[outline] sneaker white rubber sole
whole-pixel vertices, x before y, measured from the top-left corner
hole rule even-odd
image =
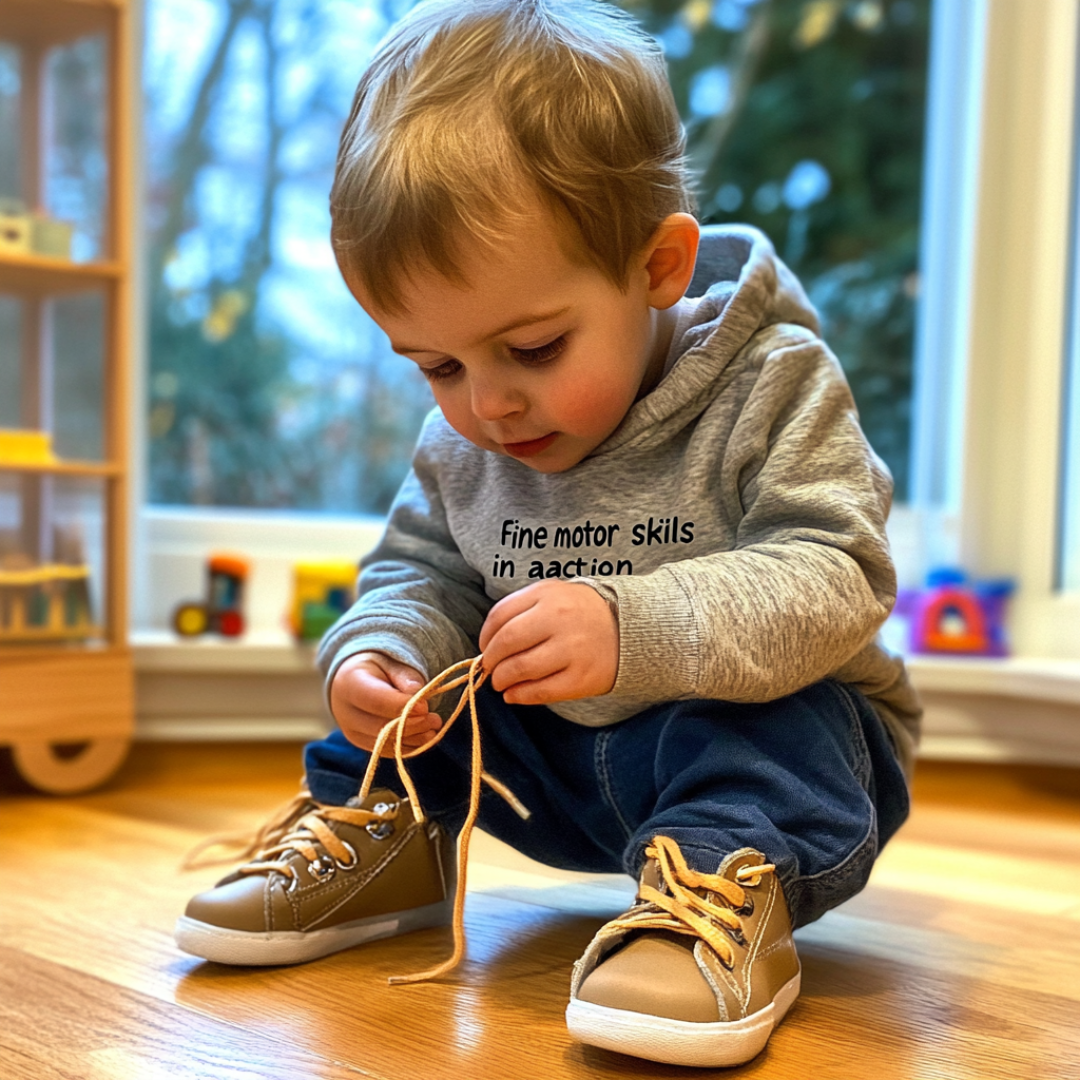
[[[657,1062],[684,1066],[715,1067],[733,1066],[747,1062],[763,1050],[771,1034],[799,995],[801,976],[797,975],[780,989],[771,1003],[744,1019],[728,1022],[698,1023],[665,1018],[602,1006],[576,999],[570,1001],[565,1015],[570,1034],[583,1043]]]
[[[177,946],[185,952],[204,959],[226,964],[250,966],[288,965],[313,960],[356,945],[421,929],[451,923],[453,909],[453,897],[437,903],[388,914],[369,917],[318,930],[303,931],[249,932],[220,927],[184,916],[177,920],[174,935]]]

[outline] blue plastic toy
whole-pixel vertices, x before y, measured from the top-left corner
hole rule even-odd
[[[969,581],[965,572],[943,567],[928,574],[925,588],[916,590],[900,590],[895,611],[909,620],[909,648],[914,653],[992,656],[1001,657],[1009,654],[1004,627],[1006,601],[1016,588],[1012,579],[998,579],[979,582]]]

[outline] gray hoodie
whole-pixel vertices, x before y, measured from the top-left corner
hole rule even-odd
[[[341,661],[361,650],[380,650],[430,676],[477,651],[480,628],[494,601],[536,580],[558,577],[591,585],[617,606],[620,652],[616,684],[606,696],[552,704],[553,712],[590,727],[616,723],[656,703],[696,697],[752,703],[780,698],[828,676],[864,691],[886,724],[906,772],[912,767],[922,711],[900,659],[885,652],[875,637],[895,601],[896,581],[884,531],[893,488],[888,471],[865,440],[842,368],[820,338],[816,315],[799,284],[761,233],[742,226],[723,231],[722,278],[700,299],[682,302],[664,376],[654,390],[633,405],[615,432],[589,456],[565,473],[547,474],[475,446],[454,432],[436,409],[428,416],[380,544],[362,563],[359,600],[325,636],[318,657],[328,685]]]

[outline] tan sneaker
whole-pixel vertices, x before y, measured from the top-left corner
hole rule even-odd
[[[273,965],[305,962],[364,942],[451,922],[456,871],[454,843],[436,823],[417,824],[409,802],[384,789],[341,807],[323,806],[308,798],[297,798],[295,811],[280,824],[264,828],[259,837],[268,840],[253,860],[191,900],[175,926],[175,941],[182,950],[205,959],[236,965]]]
[[[746,1062],[758,1054],[799,994],[800,965],[793,942],[788,908],[773,868],[760,853],[746,847],[726,857],[715,876],[691,871],[674,841],[658,835],[649,848],[635,907],[601,928],[574,969],[566,1023],[572,1035],[584,1043],[664,1063],[709,1067],[729,1066]]]

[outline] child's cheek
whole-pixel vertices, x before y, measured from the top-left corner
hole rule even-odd
[[[591,381],[576,386],[568,393],[559,396],[558,411],[558,427],[568,432],[583,435],[606,430],[618,424],[632,402],[633,396],[625,388],[602,381]]]

